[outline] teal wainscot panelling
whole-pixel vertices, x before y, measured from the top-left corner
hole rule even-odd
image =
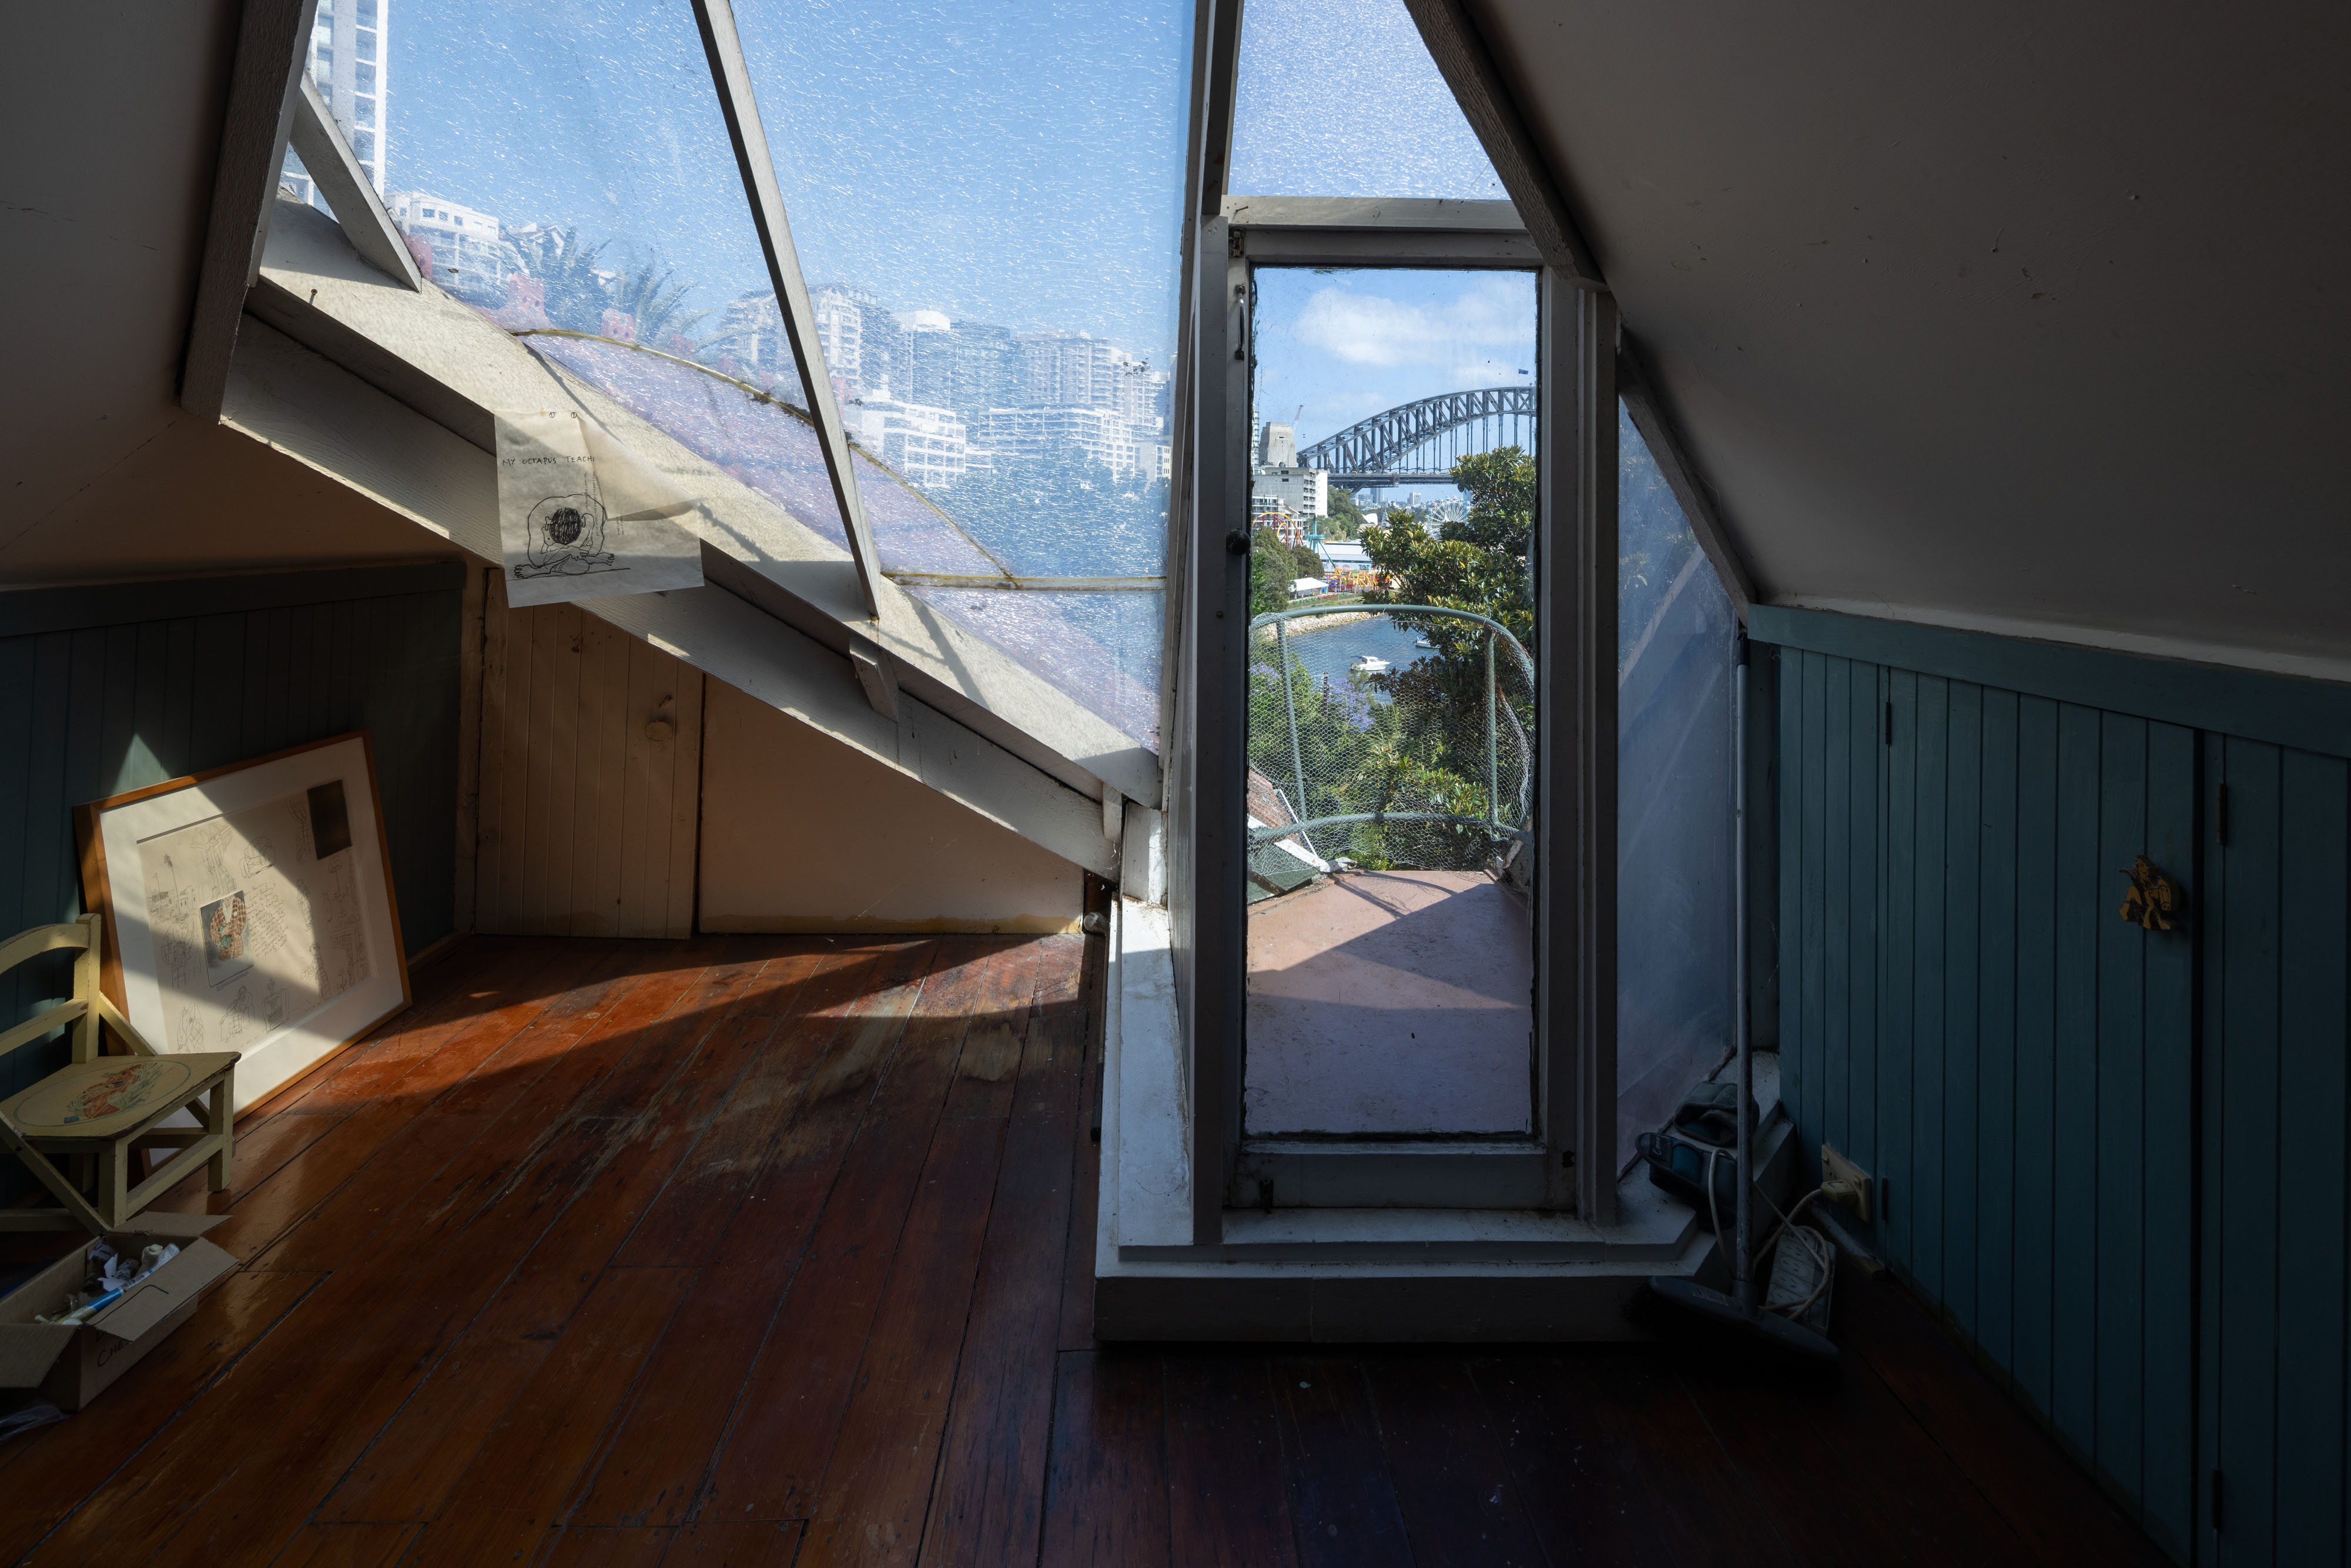
[[[0,592],[0,936],[82,912],[71,812],[77,804],[358,728],[371,733],[404,943],[412,955],[449,933],[453,924],[463,565],[453,563]],[[0,1030],[17,1022],[71,990],[68,966],[55,962],[28,965],[0,979]],[[64,1059],[61,1046],[20,1051],[0,1064],[0,1098],[37,1080]],[[16,1201],[28,1182],[13,1162],[0,1162],[0,1203]]]
[[[2293,1564],[2344,1562],[2346,1448],[2346,1138],[2351,1136],[2346,957],[2351,935],[2351,687],[1838,615],[1758,607],[1750,632],[1776,649],[1780,1045],[1788,1095],[1813,1158],[1829,1142],[1878,1177],[1873,1244],[2169,1552],[2185,1563]],[[2181,890],[2168,931],[2122,916],[2132,866],[2142,855]]]

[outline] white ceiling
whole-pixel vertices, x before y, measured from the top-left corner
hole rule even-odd
[[[192,419],[174,401],[225,99],[238,8],[231,0],[137,6],[14,5],[0,21],[0,297],[7,300],[0,397],[0,589],[40,582],[448,555],[448,545],[345,487],[222,427]]]
[[[2337,676],[2351,671],[2351,7],[2320,3],[2233,7],[1764,5],[1713,0],[1472,0],[1472,7],[1590,239],[1767,601],[1972,625]]]

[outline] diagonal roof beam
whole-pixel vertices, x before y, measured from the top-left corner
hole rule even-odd
[[[212,204],[182,370],[181,405],[204,421],[220,417],[246,293],[256,276],[297,100],[291,89],[306,60],[304,46],[313,27],[317,0],[247,0],[242,8],[216,166]]]
[[[410,290],[421,289],[421,274],[405,241],[350,147],[328,104],[306,72],[298,78],[290,136],[294,150],[322,193],[354,248],[363,259]]]
[[[841,413],[834,396],[815,329],[812,306],[789,228],[729,0],[695,0],[694,8],[709,62],[714,84],[737,158],[786,333],[800,371],[869,616],[879,621],[882,599],[878,554],[861,507]]]
[[[1467,16],[1460,0],[1404,0],[1427,48],[1476,134],[1544,261],[1581,288],[1606,288],[1604,276],[1563,196],[1551,176],[1478,28]]]

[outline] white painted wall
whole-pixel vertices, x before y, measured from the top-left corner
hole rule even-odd
[[[704,931],[837,932],[931,931],[1039,932],[1075,929],[1082,909],[1081,870],[921,784],[714,678],[708,684],[705,712],[699,925]]]

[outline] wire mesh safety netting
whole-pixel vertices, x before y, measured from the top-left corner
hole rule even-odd
[[[1534,695],[1531,662],[1515,638],[1480,616],[1426,607],[1364,606],[1329,611],[1292,611],[1259,617],[1249,627],[1247,809],[1250,839],[1249,897],[1254,901],[1295,890],[1335,870],[1470,870],[1493,872],[1524,886],[1529,876]]]

